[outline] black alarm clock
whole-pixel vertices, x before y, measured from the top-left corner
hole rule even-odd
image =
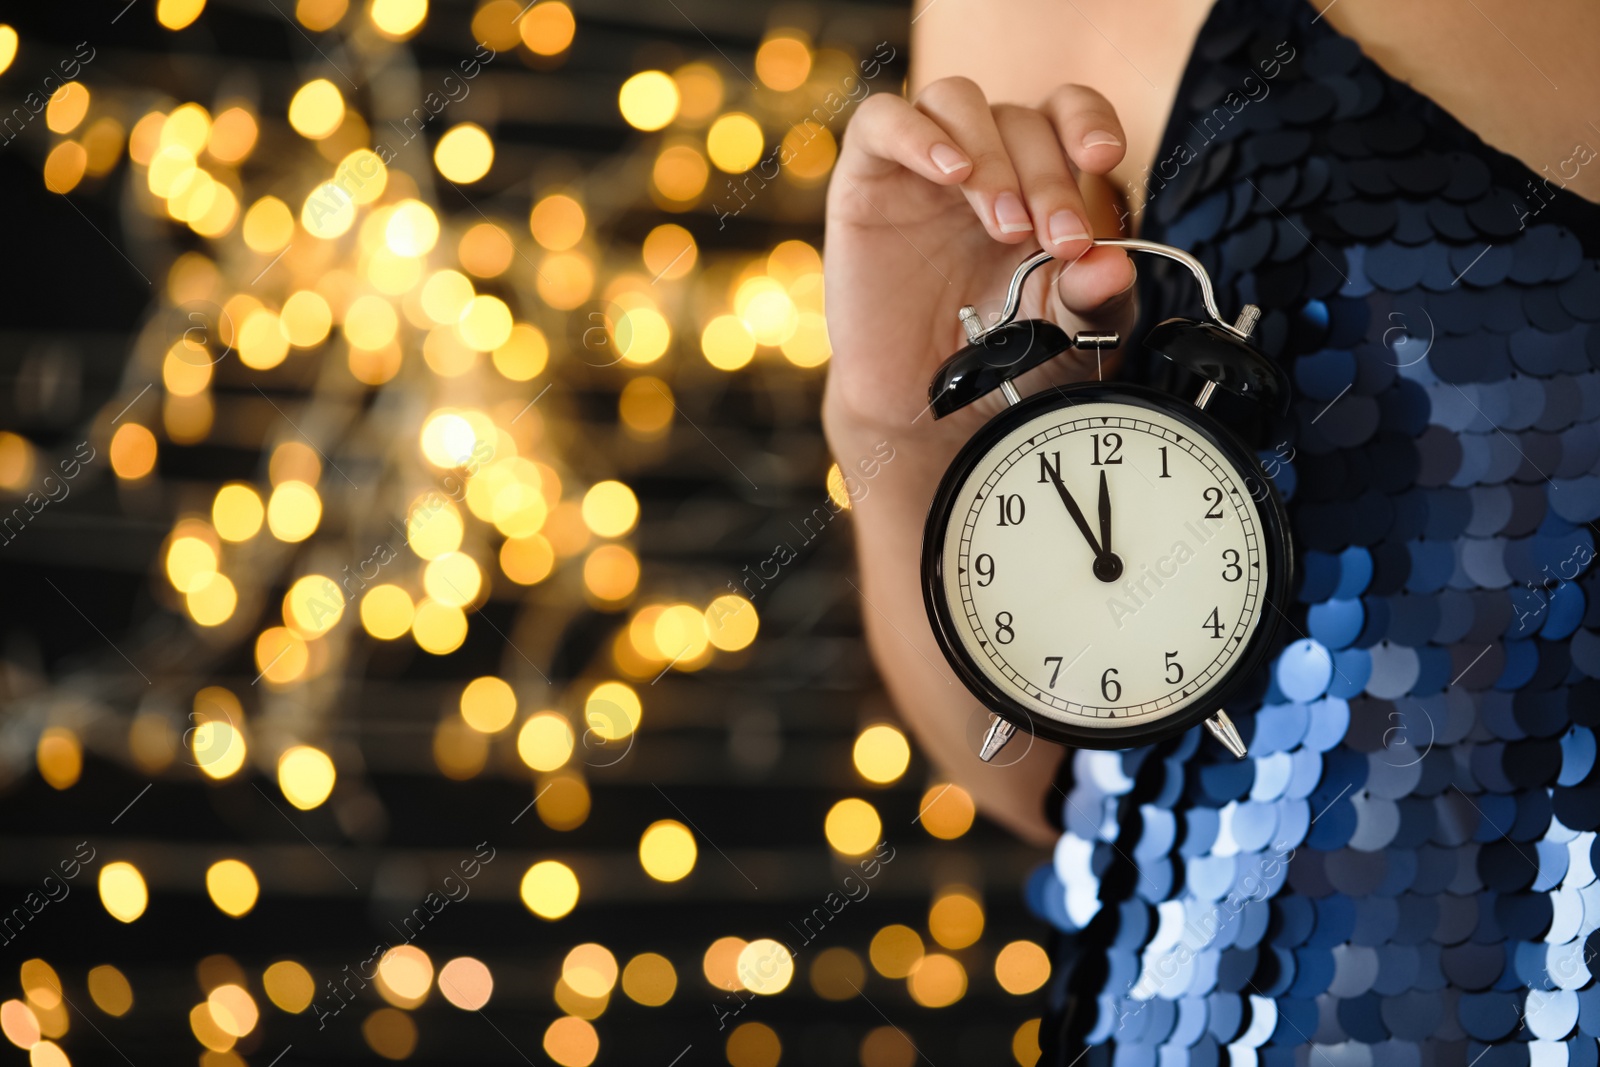
[[[1283,505],[1252,449],[1208,408],[1217,389],[1281,414],[1290,396],[1284,372],[1249,342],[1260,311],[1249,304],[1231,325],[1216,308],[1210,279],[1200,262],[1181,249],[1131,238],[1094,241],[1177,260],[1195,275],[1210,322],[1171,318],[1150,329],[1145,345],[1167,360],[1175,391],[1116,381],[1063,385],[1023,400],[1011,380],[1070,348],[1105,349],[1120,344],[1117,334],[1068,334],[1049,320],[1016,320],[1024,280],[1052,257],[1037,252],[1016,269],[999,319],[985,328],[971,306],[960,309],[969,344],[940,367],[930,387],[931,410],[940,418],[999,388],[1011,405],[982,427],[952,462],[932,502],[923,538],[923,594],[935,637],[957,675],[994,716],[978,755],[989,762],[1019,728],[1062,745],[1103,749],[1127,748],[1167,739],[1201,723],[1238,758],[1246,746],[1222,707],[1266,658],[1288,606],[1294,560]]]

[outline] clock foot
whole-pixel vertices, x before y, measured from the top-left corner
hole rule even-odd
[[[1225,746],[1236,757],[1242,759],[1247,755],[1247,749],[1236,727],[1224,711],[1220,710],[1211,717],[1205,720],[1205,724],[1211,734]]]
[[[988,762],[1002,749],[1015,733],[1016,726],[998,716],[993,716],[991,725],[985,737],[978,753],[980,760]]]

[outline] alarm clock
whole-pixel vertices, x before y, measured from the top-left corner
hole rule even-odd
[[[1284,371],[1249,343],[1261,311],[1249,304],[1231,324],[1217,310],[1210,278],[1200,262],[1181,249],[1137,239],[1103,239],[1093,242],[1176,260],[1196,277],[1208,320],[1169,319],[1150,329],[1145,344],[1166,360],[1168,390],[1117,380],[1054,386],[1024,400],[1012,380],[1065,350],[1115,348],[1117,334],[1068,334],[1051,321],[1016,319],[1025,278],[1052,257],[1038,251],[1016,269],[998,320],[986,327],[970,305],[959,312],[970,343],[941,366],[930,385],[930,407],[938,419],[997,389],[1010,404],[965,445],[941,480],[925,526],[922,565],[924,599],[935,637],[956,674],[993,715],[978,756],[989,762],[1019,729],[1065,745],[1102,749],[1128,748],[1164,740],[1202,723],[1238,758],[1247,748],[1223,706],[1261,665],[1289,606],[1294,559],[1282,502],[1252,449],[1210,407],[1219,389],[1235,398],[1232,407],[1282,413],[1290,396]]]

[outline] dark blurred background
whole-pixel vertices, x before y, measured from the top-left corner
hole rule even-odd
[[[1032,1064],[1045,931],[1022,907],[1022,883],[1043,858],[972,815],[970,801],[911,750],[879,688],[859,631],[846,488],[831,464],[816,418],[828,354],[820,278],[822,196],[846,121],[867,91],[900,91],[911,12],[899,4],[458,0],[100,0],[14,9],[0,34],[0,175],[10,256],[0,357],[0,571],[4,585],[0,739],[0,1064],[199,1062],[206,1067],[370,1060],[554,1064]]]

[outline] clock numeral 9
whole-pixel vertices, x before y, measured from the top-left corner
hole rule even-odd
[[[990,554],[981,554],[976,558],[975,569],[980,579],[978,583],[979,587],[986,587],[993,583],[995,570],[994,560]]]
[[[1007,495],[1003,494],[996,497],[999,511],[998,525],[1002,527],[1020,525],[1025,516],[1025,499],[1017,494]]]
[[[1110,703],[1118,702],[1122,693],[1122,686],[1115,676],[1119,673],[1116,668],[1109,668],[1102,675],[1101,683],[1102,697]]]
[[[1177,685],[1183,681],[1185,675],[1182,665],[1175,660],[1179,653],[1175,651],[1165,653],[1166,669],[1166,682],[1170,685]],[[1176,672],[1176,678],[1172,675]]]
[[[1223,628],[1219,615],[1219,608],[1214,607],[1207,619],[1202,625],[1202,629],[1210,629],[1212,639],[1221,639]]]
[[[1103,435],[1103,440],[1106,450],[1105,459],[1101,455],[1102,439],[1102,434],[1092,434],[1093,454],[1092,465],[1097,466],[1112,464],[1122,464],[1123,460],[1119,456],[1122,440],[1119,434],[1112,432]]]
[[[1008,644],[1014,640],[1014,630],[1012,626],[1013,618],[1012,613],[1005,611],[1000,611],[995,618],[996,629],[995,636],[997,643]]]
[[[1227,549],[1222,553],[1226,564],[1222,573],[1223,579],[1228,582],[1237,582],[1242,576],[1242,567],[1240,563],[1240,553],[1233,549]]]
[[[1210,506],[1204,516],[1205,519],[1220,519],[1224,518],[1222,507],[1223,493],[1219,487],[1212,486],[1204,490],[1203,497]]]

